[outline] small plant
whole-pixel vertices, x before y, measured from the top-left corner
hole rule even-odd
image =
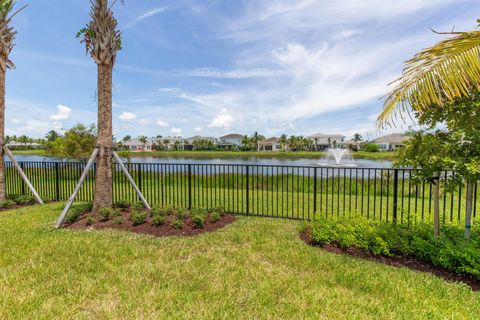
[[[203,228],[205,223],[205,216],[203,215],[194,215],[192,218],[192,222],[195,228]]]
[[[131,208],[134,210],[138,210],[136,211],[142,210],[146,209],[145,208],[144,204],[141,202],[137,202],[133,204],[132,203]]]
[[[176,220],[173,220],[171,224],[172,228],[177,229],[182,229],[184,224],[183,220],[178,219],[174,219]]]
[[[154,226],[160,226],[164,224],[166,220],[166,216],[162,215],[156,215],[154,216],[153,217],[152,222]]]
[[[208,215],[208,211],[206,209],[202,208],[195,208],[193,209],[192,210],[192,216],[202,216],[206,217]]]
[[[159,216],[165,216],[165,217],[169,215],[169,211],[167,209],[160,206],[154,206],[151,211],[151,213],[152,217]]]
[[[141,211],[136,210],[132,212],[130,216],[130,220],[132,221],[134,226],[140,225],[144,223],[146,223],[145,222],[147,218],[147,213],[142,211]]]
[[[1,202],[0,203],[0,208],[5,209],[12,208],[16,203],[12,200],[5,200]]]
[[[113,223],[116,225],[122,225],[124,221],[123,222],[123,218],[122,216],[118,216],[114,218]]]
[[[177,211],[175,207],[171,206],[168,206],[163,209],[167,212],[167,215],[171,215],[176,214]]]
[[[214,223],[218,222],[221,218],[221,214],[219,212],[215,211],[213,211],[210,215],[210,220],[213,224]]]
[[[81,213],[77,210],[70,210],[67,214],[65,218],[65,221],[69,224],[71,224],[77,221]]]
[[[221,206],[219,206],[215,208],[212,211],[212,213],[217,213],[220,217],[224,215],[226,210],[225,207]]]
[[[88,216],[86,220],[86,225],[89,226],[93,225],[95,223],[95,219],[91,216]]]
[[[19,196],[12,200],[14,201],[19,205],[31,205],[35,204],[35,199],[33,196],[27,195],[23,195]]]
[[[183,208],[179,208],[176,213],[176,218],[182,220],[183,220],[189,217],[190,215],[189,211],[187,209]]]
[[[122,199],[124,200],[120,200],[116,202],[115,201],[114,208],[126,209],[130,207],[130,202],[128,200]]]
[[[107,221],[114,217],[115,215],[115,210],[112,208],[103,208],[99,211],[98,215],[99,214],[100,221]]]

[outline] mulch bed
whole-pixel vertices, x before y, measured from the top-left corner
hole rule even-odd
[[[397,267],[406,267],[416,271],[429,273],[437,276],[451,282],[462,282],[469,286],[474,291],[480,291],[480,280],[464,275],[459,275],[443,268],[436,267],[430,263],[422,261],[414,257],[405,255],[398,255],[391,257],[374,255],[371,253],[355,248],[344,249],[332,244],[321,246],[323,250],[333,253],[353,256],[385,264],[386,265]],[[316,246],[311,240],[310,234],[306,231],[300,234],[300,238],[309,245]]]
[[[156,237],[177,236],[192,236],[217,230],[235,221],[235,216],[228,214],[223,215],[220,220],[214,223],[210,222],[210,219],[207,219],[203,228],[195,228],[192,222],[191,218],[186,218],[182,229],[176,229],[171,226],[171,222],[175,219],[174,215],[168,216],[164,224],[157,227],[152,224],[152,218],[148,217],[145,223],[140,225],[134,226],[130,219],[130,212],[129,211],[122,211],[123,223],[121,224],[116,224],[114,219],[106,221],[100,221],[96,220],[94,224],[87,226],[86,220],[90,213],[85,213],[81,215],[77,221],[72,224],[66,224],[65,227],[73,229],[115,229],[144,234],[152,235]]]

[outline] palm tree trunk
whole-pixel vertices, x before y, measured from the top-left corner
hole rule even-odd
[[[434,230],[435,238],[438,240],[440,236],[440,186],[439,188],[440,182],[439,175],[438,173],[434,173],[433,187],[434,187],[433,193],[434,195]]]
[[[6,198],[5,172],[4,153],[4,149],[3,149],[5,141],[4,132],[5,134],[5,87],[6,69],[0,66],[0,201],[4,201]],[[1,63],[2,66],[6,65],[6,63]]]
[[[101,209],[107,207],[112,207],[112,184],[113,180],[112,175],[112,150],[113,146],[112,129],[112,79],[113,65],[98,65],[98,128],[97,147],[99,147],[99,152],[96,164],[96,174],[95,189],[93,211],[97,212]]]
[[[471,221],[473,206],[473,200],[474,184],[471,182],[467,182],[466,206],[466,210],[465,229],[465,235],[466,239],[470,239],[471,229]]]

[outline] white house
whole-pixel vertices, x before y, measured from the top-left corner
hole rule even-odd
[[[130,151],[143,151],[166,150],[182,150],[184,146],[184,139],[179,136],[174,137],[149,138],[147,138],[145,142],[140,141],[140,138],[136,138],[129,141],[124,144]]]
[[[390,134],[373,140],[372,143],[378,145],[380,150],[383,151],[394,151],[404,146],[404,142],[409,139],[409,137],[403,134],[397,133],[393,133],[395,134]]]
[[[217,145],[221,148],[224,149],[234,149],[238,148],[242,146],[242,141],[244,136],[240,134],[229,134],[219,138]]]
[[[140,138],[135,138],[123,144],[131,151],[152,151],[155,143],[155,139],[153,138],[146,138],[146,141],[142,142],[141,140],[140,142]]]
[[[210,142],[214,144],[217,144],[218,139],[213,137],[205,137],[197,135],[198,136],[194,136],[187,139],[185,141],[184,149],[187,150],[194,150],[194,142],[196,141],[205,140]]]
[[[319,151],[334,147],[345,148],[348,146],[344,143],[345,141],[346,136],[339,134],[327,134],[317,133],[307,137],[312,140],[313,144],[313,148],[315,151]]]
[[[260,152],[261,151],[282,151],[282,147],[280,141],[280,139],[276,137],[272,137],[261,141],[258,143]]]

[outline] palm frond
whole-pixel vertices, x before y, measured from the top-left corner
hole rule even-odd
[[[393,117],[400,116],[403,120],[405,115],[412,109],[420,113],[432,106],[443,106],[445,102],[450,102],[456,98],[467,96],[471,89],[480,90],[480,31],[473,31],[469,32],[457,32],[445,33],[455,36],[442,41],[433,46],[422,51],[407,61],[401,77],[389,85],[396,85],[385,98],[384,109],[376,123],[381,127],[392,124]]]
[[[8,68],[12,69],[16,67],[15,66],[12,61],[10,61],[8,57],[14,45],[14,40],[17,33],[10,25],[12,18],[21,11],[27,7],[27,5],[23,6],[18,10],[14,12],[13,11],[16,1],[14,0],[0,0],[0,65],[0,69],[5,70]]]

